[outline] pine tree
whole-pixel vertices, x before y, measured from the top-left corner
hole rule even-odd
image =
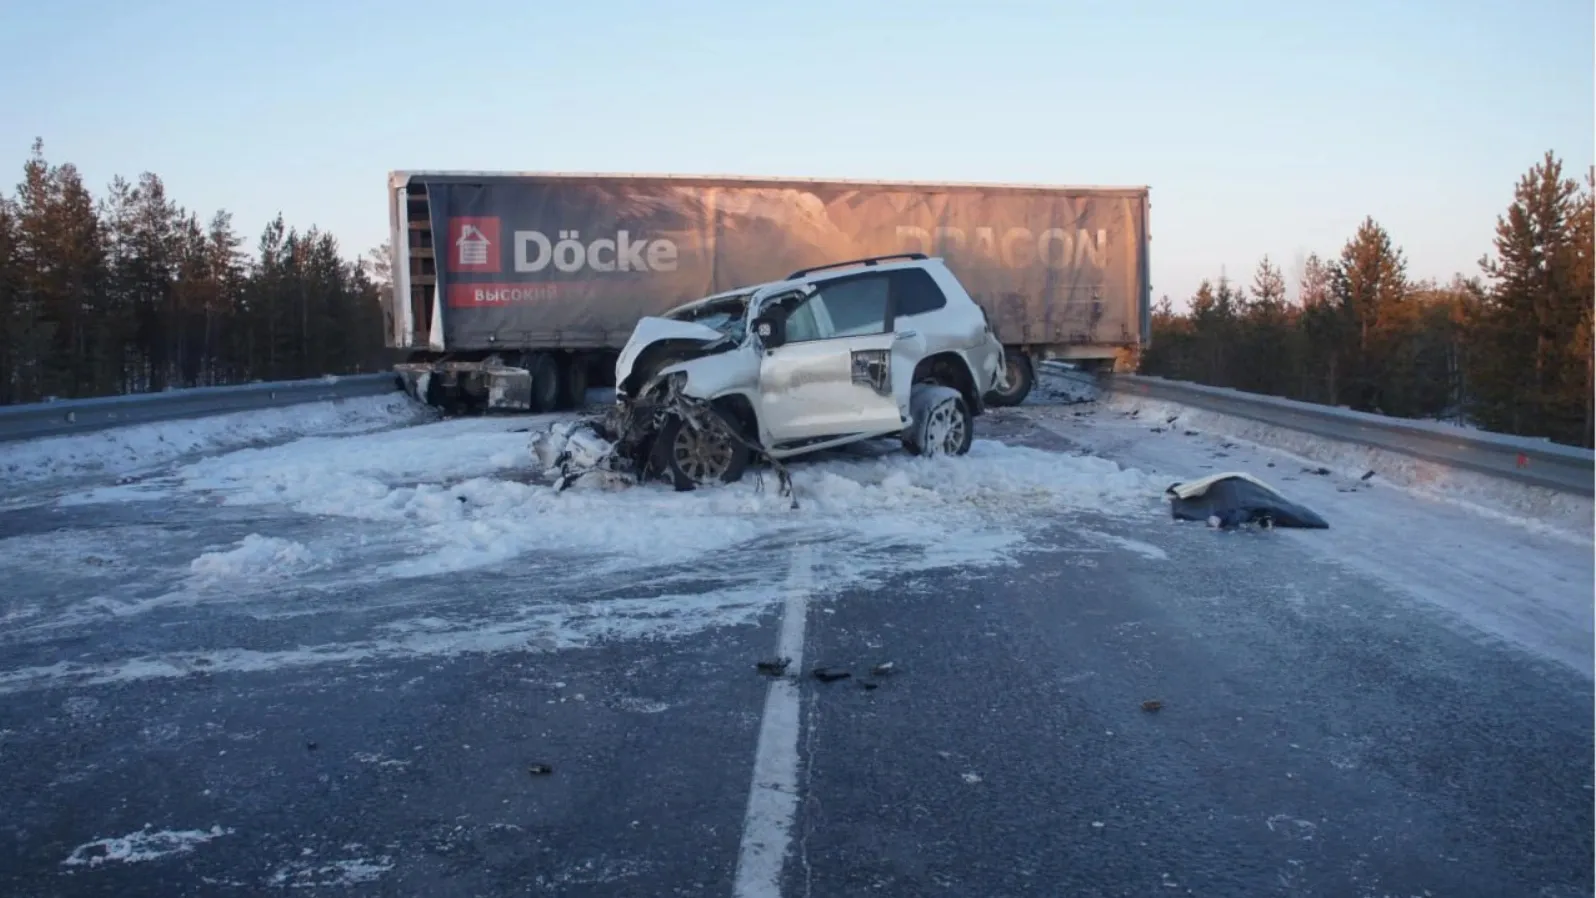
[[[30,334],[30,354],[35,355],[35,397],[92,395],[95,391],[91,346],[95,343],[96,307],[103,296],[105,268],[103,235],[93,202],[73,165],[52,166],[44,159],[42,140],[36,140],[18,188],[16,238],[24,301],[38,325]]]
[[[1330,293],[1337,314],[1338,348],[1343,368],[1337,391],[1357,410],[1380,411],[1385,404],[1388,370],[1396,355],[1405,313],[1403,305],[1406,292],[1406,264],[1401,251],[1394,246],[1388,234],[1371,218],[1366,218],[1345,246],[1339,259],[1330,264]]]
[[[1489,428],[1514,433],[1550,436],[1561,441],[1590,445],[1590,359],[1579,344],[1587,343],[1591,305],[1590,192],[1563,174],[1561,162],[1550,152],[1517,183],[1512,204],[1496,223],[1495,256],[1481,259],[1481,268],[1490,286],[1487,299],[1471,322],[1469,369],[1477,417]]]
[[[1278,395],[1293,395],[1297,389],[1295,323],[1287,305],[1285,280],[1280,270],[1266,255],[1256,269],[1250,293],[1243,305],[1240,327],[1243,336],[1237,349],[1240,356],[1236,361],[1239,389]]]

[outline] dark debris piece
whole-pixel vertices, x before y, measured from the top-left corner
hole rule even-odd
[[[1156,712],[1162,709],[1163,703],[1159,700],[1147,700],[1140,705],[1145,712]]]
[[[1367,481],[1376,475],[1374,470],[1370,470],[1360,477],[1360,480]]]
[[[1302,472],[1318,476],[1328,476],[1332,473],[1328,468],[1320,467],[1315,468],[1304,468]]]
[[[867,690],[873,690],[878,689],[880,684],[867,681],[861,681],[860,684],[862,689]]]
[[[812,670],[812,675],[817,679],[823,682],[830,682],[851,677],[851,673],[845,670],[841,670],[825,667],[819,667]]]
[[[790,658],[783,657],[778,659],[761,661],[756,663],[756,668],[759,673],[768,676],[782,676],[791,662]]]
[[[529,765],[528,770],[529,774],[535,776],[542,776],[552,774],[553,770],[551,765],[539,763]]]

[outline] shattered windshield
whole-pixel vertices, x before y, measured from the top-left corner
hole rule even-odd
[[[738,341],[745,335],[744,318],[751,293],[742,293],[670,313],[666,317],[676,320],[694,322],[708,326]]]

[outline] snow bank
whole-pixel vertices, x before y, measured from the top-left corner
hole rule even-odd
[[[206,553],[191,561],[190,570],[201,582],[234,578],[259,578],[287,576],[324,566],[327,561],[300,542],[251,533],[230,550]]]
[[[741,482],[679,494],[663,483],[613,490],[578,485],[562,493],[534,480],[527,436],[499,422],[450,422],[359,440],[306,439],[281,447],[243,451],[197,462],[178,472],[184,489],[220,494],[226,504],[284,504],[302,513],[390,523],[416,541],[412,556],[383,572],[390,576],[426,576],[503,563],[527,553],[559,552],[589,557],[581,576],[597,576],[643,565],[683,564],[745,544],[768,543],[780,532],[819,537],[855,555],[889,555],[893,569],[980,562],[1021,541],[1021,531],[1063,509],[1146,512],[1160,486],[1103,458],[1068,456],[978,439],[966,457],[926,459],[893,448],[875,455],[843,454],[792,466],[800,508],[779,494],[774,476],[750,474]]]
[[[415,422],[431,414],[424,407],[400,392],[389,395],[336,400],[199,418],[128,426],[79,435],[54,437],[0,444],[0,474],[8,485],[37,484],[45,481],[94,475],[129,476],[196,454],[220,451],[256,443],[276,441],[309,434],[350,434]]]

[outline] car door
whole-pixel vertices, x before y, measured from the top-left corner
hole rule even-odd
[[[785,343],[763,353],[760,375],[760,416],[768,440],[774,444],[862,433],[888,433],[906,425],[893,388],[892,351],[896,336],[890,331],[889,284],[886,275],[874,273],[826,281],[786,315]]]

